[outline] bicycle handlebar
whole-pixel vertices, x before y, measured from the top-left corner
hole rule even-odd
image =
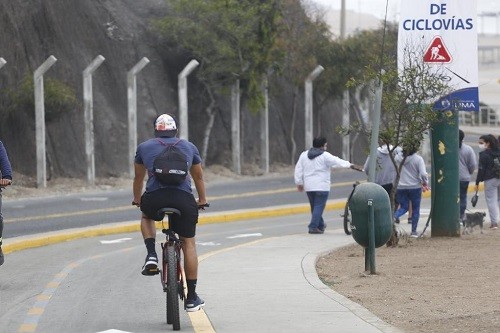
[[[210,207],[210,205],[207,201],[207,203],[200,205],[198,205],[198,209],[203,210],[206,208]],[[136,202],[134,202],[133,200],[131,204],[138,207],[140,206],[140,204]]]

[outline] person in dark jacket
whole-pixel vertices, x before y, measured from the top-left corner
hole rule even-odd
[[[0,187],[10,186],[12,182],[12,170],[11,166],[6,149],[2,142],[0,140],[0,169],[1,173],[0,182]],[[2,207],[2,198],[1,187],[0,189],[0,267],[4,262],[4,255],[1,247],[2,245],[3,222]]]
[[[500,180],[495,173],[494,160],[495,157],[500,157],[500,152],[497,139],[493,135],[489,134],[480,136],[478,143],[481,150],[479,156],[478,173],[477,173],[475,190],[478,190],[480,182],[484,182],[484,191],[490,219],[491,223],[490,228],[494,230],[498,229],[500,197]]]

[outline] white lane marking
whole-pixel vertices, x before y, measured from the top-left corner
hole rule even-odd
[[[132,332],[118,330],[114,329],[111,329],[109,330],[97,332],[98,333],[130,333]]]
[[[241,238],[254,237],[261,237],[262,235],[262,233],[252,233],[248,234],[235,234],[237,235],[226,237],[229,239]]]
[[[197,245],[204,246],[220,246],[221,244],[222,243],[217,243],[212,241],[210,242],[196,242]]]
[[[89,197],[87,198],[83,197],[79,199],[82,201],[89,201],[87,202],[94,201],[106,201],[109,199],[106,197]]]
[[[100,243],[103,244],[113,244],[122,243],[129,240],[132,240],[132,238],[119,238],[121,239],[109,240],[100,240]]]

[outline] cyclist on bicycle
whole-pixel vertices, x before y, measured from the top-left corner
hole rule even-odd
[[[138,145],[134,161],[135,174],[133,184],[134,203],[139,206],[142,212],[141,225],[141,230],[147,250],[147,255],[142,270],[142,275],[155,275],[159,273],[158,266],[158,259],[155,248],[155,238],[156,234],[155,221],[163,219],[157,213],[160,208],[169,207],[177,208],[181,212],[181,216],[171,216],[172,228],[179,236],[183,242],[182,247],[184,255],[184,267],[187,285],[186,310],[190,312],[199,310],[206,304],[196,293],[198,262],[195,239],[196,227],[198,219],[198,209],[207,203],[200,155],[196,146],[189,141],[176,139],[177,127],[175,119],[170,114],[162,114],[154,121],[155,137]],[[179,185],[163,185],[153,174],[153,161],[164,149],[166,145],[175,145],[187,156],[188,169],[191,177],[187,176],[185,181]],[[198,201],[193,197],[190,178],[193,179],[198,196]],[[146,173],[148,177],[144,194],[143,186]]]
[[[2,245],[3,222],[2,207],[2,192],[1,188],[7,186],[11,185],[12,181],[12,170],[9,158],[5,147],[0,140],[0,267],[4,262],[4,255],[1,247]]]

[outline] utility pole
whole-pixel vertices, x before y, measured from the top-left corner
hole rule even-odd
[[[343,40],[345,39],[346,35],[346,2],[345,0],[341,0],[341,7],[340,30],[340,39]]]

